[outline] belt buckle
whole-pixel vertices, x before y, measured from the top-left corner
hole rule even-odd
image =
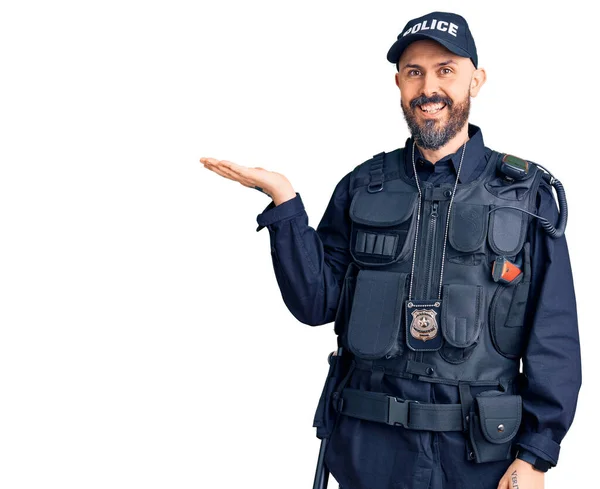
[[[408,429],[409,417],[409,408],[410,404],[414,403],[418,404],[420,402],[413,400],[406,400],[399,398],[390,396],[388,399],[388,415],[387,424],[395,426],[401,426]]]

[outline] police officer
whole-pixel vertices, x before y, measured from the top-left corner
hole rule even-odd
[[[310,225],[300,196],[282,174],[211,158],[201,158],[207,169],[271,196],[273,201],[257,216],[258,230],[268,227],[276,277],[287,307],[298,320],[311,326],[334,322],[340,354],[330,355],[330,369],[314,420],[317,436],[327,442],[323,463],[344,489],[398,489],[543,488],[544,473],[557,464],[561,442],[572,423],[581,382],[581,365],[575,295],[565,234],[566,203],[560,182],[539,164],[485,147],[481,128],[468,122],[470,98],[476,96],[486,80],[485,70],[478,67],[477,49],[465,18],[450,12],[433,12],[408,22],[386,56],[396,67],[401,106],[411,134],[401,149],[378,153],[353,169],[339,181],[316,231]],[[559,195],[559,209],[554,199],[553,185]]]

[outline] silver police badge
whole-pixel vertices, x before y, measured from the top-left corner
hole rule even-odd
[[[410,328],[410,332],[413,337],[424,342],[432,339],[436,337],[438,333],[438,324],[436,320],[436,311],[429,309],[417,309],[411,312],[413,317]]]

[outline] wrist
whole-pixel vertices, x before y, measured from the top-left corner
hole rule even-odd
[[[296,197],[296,193],[293,189],[294,188],[281,192],[275,192],[271,194],[272,196],[273,202],[274,202],[276,206],[281,204]]]

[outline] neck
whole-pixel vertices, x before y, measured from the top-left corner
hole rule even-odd
[[[450,140],[443,146],[435,150],[421,148],[418,143],[417,146],[421,153],[426,159],[434,164],[445,156],[457,152],[459,148],[469,140],[468,131],[468,123],[466,123],[460,131]]]

